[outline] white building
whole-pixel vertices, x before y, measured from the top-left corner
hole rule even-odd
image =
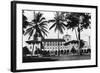
[[[45,50],[57,50],[66,49],[66,46],[62,45],[66,42],[65,41],[64,39],[43,39],[42,42],[43,45]]]

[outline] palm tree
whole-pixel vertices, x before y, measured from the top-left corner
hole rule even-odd
[[[65,24],[63,19],[62,18],[62,14],[61,16],[60,12],[56,12],[54,19],[48,21],[48,22],[52,22],[54,24],[48,29],[50,30],[55,27],[55,32],[58,31],[58,40],[59,38],[59,33],[63,34],[63,28],[65,31],[66,24]],[[58,43],[58,52],[59,50],[59,41]],[[58,55],[59,55],[59,54],[58,53]]]
[[[39,36],[43,38],[44,38],[44,35],[48,36],[47,35],[48,32],[46,27],[47,23],[47,20],[46,22],[45,17],[42,17],[43,14],[39,12],[34,15],[34,19],[33,19],[31,23],[30,21],[30,26],[26,31],[24,35],[29,34],[29,38],[27,39],[30,39],[30,36],[31,38],[34,32],[34,37],[33,35],[34,40],[37,40],[38,35]]]
[[[40,38],[44,39],[44,35],[48,36],[47,35],[47,31],[48,32],[46,29],[48,28],[46,28],[47,22],[45,18],[46,17],[42,17],[43,15],[43,14],[39,12],[37,13],[34,12],[34,19],[33,19],[31,23],[30,21],[30,26],[26,31],[24,35],[29,34],[29,38],[27,39],[30,39],[33,35],[33,40],[36,41],[38,41],[38,37],[42,37]],[[34,43],[33,46],[34,48]]]
[[[67,14],[65,18],[67,22],[67,27],[68,29],[72,29],[73,30],[77,28],[78,35],[79,47],[80,49],[80,32],[84,30],[83,29],[91,28],[90,27],[90,21],[91,17],[89,13],[65,13]]]

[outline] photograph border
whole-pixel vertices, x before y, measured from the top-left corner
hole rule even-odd
[[[98,26],[98,7],[97,6],[83,5],[79,5],[69,4],[65,4],[51,3],[38,2],[34,2],[20,1],[11,1],[11,71],[14,72],[18,72],[29,71],[33,71],[48,70],[63,69],[69,69],[78,68],[82,68],[97,67],[98,65],[98,28],[97,30]],[[82,7],[88,8],[92,8],[96,9],[96,36],[95,34],[96,38],[96,41],[95,39],[96,45],[95,43],[96,47],[96,62],[95,60],[96,64],[97,65],[88,65],[82,66],[68,67],[63,67],[51,68],[47,68],[33,69],[19,70],[16,69],[16,45],[17,47],[16,42],[16,27],[17,29],[16,24],[16,15],[17,17],[16,12],[16,5],[19,4],[29,4],[44,5],[56,6],[60,6],[75,7],[79,7],[84,8]]]

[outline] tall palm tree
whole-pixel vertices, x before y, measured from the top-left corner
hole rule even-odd
[[[52,22],[54,24],[48,29],[50,30],[55,27],[55,32],[58,31],[58,40],[59,38],[59,33],[63,34],[63,30],[65,30],[66,24],[64,22],[64,20],[63,20],[61,15],[60,12],[56,12],[54,19],[48,21],[49,23]]]
[[[67,27],[68,29],[72,29],[73,30],[77,28],[78,35],[79,47],[80,49],[80,32],[84,29],[90,28],[90,21],[91,17],[89,13],[67,13],[66,18],[65,18],[67,22]]]
[[[31,23],[30,21],[30,26],[26,31],[24,35],[29,34],[29,38],[27,39],[30,39],[30,36],[31,38],[34,32],[34,37],[33,35],[34,40],[37,40],[38,35],[39,36],[43,38],[44,38],[44,34],[45,35],[47,36],[47,32],[48,32],[46,27],[47,23],[47,20],[46,22],[45,17],[42,17],[43,14],[39,12],[34,15],[34,19],[33,19]]]
[[[59,33],[63,34],[63,30],[65,30],[66,24],[65,25],[63,18],[62,20],[62,16],[60,12],[56,12],[54,19],[48,21],[48,22],[52,22],[54,24],[48,29],[50,30],[55,27],[55,32],[58,31],[58,40],[59,38]],[[59,41],[58,43],[58,52],[59,50]],[[59,55],[59,54],[58,53],[58,55]]]
[[[30,26],[26,31],[24,35],[29,34],[29,38],[28,38],[29,40],[31,36],[32,37],[33,35],[33,40],[36,41],[38,41],[38,37],[42,37],[40,38],[44,39],[44,35],[47,36],[47,32],[48,32],[46,27],[47,23],[46,19],[44,18],[46,17],[42,17],[43,15],[43,14],[39,12],[37,13],[34,12],[34,19],[33,19],[31,23],[30,21]],[[34,48],[34,43],[33,46]],[[34,49],[33,47],[33,49],[32,52]],[[33,55],[33,52],[32,53]]]

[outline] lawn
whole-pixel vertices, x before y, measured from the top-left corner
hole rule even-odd
[[[65,61],[72,60],[70,61],[75,60],[84,60],[91,59],[91,56],[89,55],[80,55],[82,56],[78,55],[66,55],[64,56],[55,56],[47,57],[43,57],[29,56],[24,56],[23,59],[24,64],[26,62],[40,62],[53,61]]]

